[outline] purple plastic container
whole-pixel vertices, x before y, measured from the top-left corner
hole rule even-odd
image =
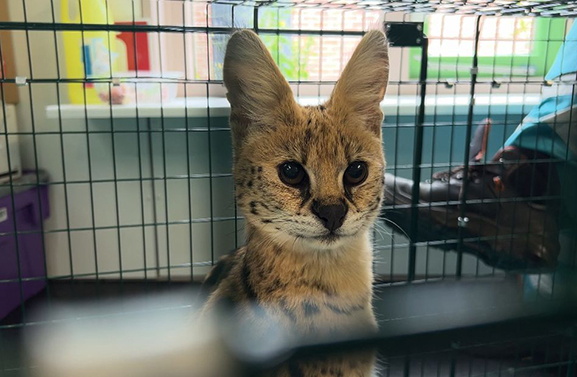
[[[0,187],[0,320],[27,300],[42,290],[46,286],[44,258],[42,243],[41,222],[49,216],[49,207],[47,186],[36,186],[36,173],[25,175],[15,182],[22,183],[29,183],[33,186],[14,186],[14,198],[16,210],[14,211],[9,187]],[[18,249],[14,232],[14,219],[16,219],[17,232],[34,232],[32,233],[18,235]],[[19,281],[30,277],[31,280]]]

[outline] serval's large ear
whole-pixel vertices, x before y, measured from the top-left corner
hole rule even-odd
[[[356,118],[364,125],[379,136],[381,135],[381,126],[383,115],[380,109],[380,104],[384,97],[388,81],[389,71],[389,64],[387,40],[383,32],[376,30],[371,30],[363,37],[350,59],[334,89],[327,105],[331,110],[350,122],[352,117]]]
[[[231,105],[231,125],[235,142],[239,142],[247,132],[251,132],[251,128],[259,128],[271,126],[280,122],[290,122],[295,113],[296,105],[291,88],[279,69],[266,47],[257,34],[250,30],[241,30],[234,33],[228,43],[225,56],[223,70],[224,83],[228,91],[227,97]]]

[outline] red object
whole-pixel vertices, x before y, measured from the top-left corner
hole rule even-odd
[[[116,36],[126,44],[128,69],[131,71],[150,71],[150,61],[148,37],[147,33],[141,32],[121,32]],[[136,22],[116,22],[116,24],[123,25],[147,25],[147,22],[143,21],[138,21]],[[136,43],[134,42],[136,37]]]

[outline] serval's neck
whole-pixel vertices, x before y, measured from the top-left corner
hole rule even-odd
[[[345,244],[334,249],[313,250],[309,249],[298,240],[293,242],[277,242],[269,235],[254,229],[249,230],[245,263],[260,277],[252,281],[258,288],[270,291],[281,285],[283,294],[291,293],[308,295],[323,294],[362,298],[370,301],[372,290],[372,249],[368,230],[361,233]]]

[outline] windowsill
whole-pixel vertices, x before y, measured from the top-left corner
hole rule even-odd
[[[67,104],[46,106],[47,119],[91,119],[152,118],[204,118],[208,116],[213,117],[227,117],[230,111],[230,106],[226,98],[218,97],[188,97],[161,104],[139,104],[137,108],[134,104],[122,105],[73,105]],[[509,113],[517,111],[526,112],[540,101],[540,94],[514,94],[510,95],[498,94],[477,94],[475,98],[475,113],[487,113],[490,107],[492,115],[507,111]],[[469,107],[469,95],[428,95],[426,101],[426,113],[432,115],[464,115],[468,113]],[[386,116],[414,116],[417,112],[420,97],[414,96],[396,96],[388,95],[381,104],[381,109]],[[325,101],[327,97],[299,97],[298,102],[302,105],[317,105]]]

